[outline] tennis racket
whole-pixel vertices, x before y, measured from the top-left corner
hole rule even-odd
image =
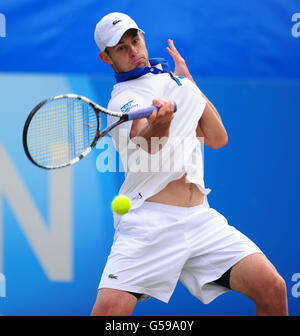
[[[158,110],[158,107],[152,106],[127,113],[115,112],[102,107],[85,97],[73,94],[65,94],[46,99],[39,103],[30,113],[25,123],[23,134],[23,144],[25,152],[31,162],[40,168],[51,169],[61,168],[72,165],[80,160],[90,153],[98,141],[116,127],[127,121],[145,118],[149,117],[154,109]],[[102,131],[100,113],[116,117],[116,121]],[[174,112],[176,112],[177,106],[174,102]]]

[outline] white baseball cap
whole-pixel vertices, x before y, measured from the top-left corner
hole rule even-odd
[[[133,28],[138,30],[144,33],[137,25],[134,20],[132,20],[127,14],[117,12],[113,12],[105,16],[97,23],[94,34],[95,41],[100,50],[104,51],[106,47],[114,47],[120,40],[124,33],[128,30]]]

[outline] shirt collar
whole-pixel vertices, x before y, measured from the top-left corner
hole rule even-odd
[[[162,58],[151,58],[153,59],[149,59],[150,65],[150,67],[147,66],[143,67],[139,67],[128,72],[124,73],[115,73],[115,76],[117,83],[123,82],[129,80],[138,78],[148,73],[158,74],[159,73],[171,73],[170,70],[169,66],[168,61]],[[159,65],[160,63],[162,70],[155,66]]]

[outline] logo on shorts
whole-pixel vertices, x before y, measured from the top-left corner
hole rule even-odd
[[[132,198],[132,200],[141,199],[143,197],[141,193],[139,192],[136,196]]]
[[[113,279],[118,279],[118,276],[117,276],[113,274],[109,274],[108,277],[108,278]]]

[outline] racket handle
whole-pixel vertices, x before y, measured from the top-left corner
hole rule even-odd
[[[147,118],[152,114],[153,110],[158,110],[158,107],[154,106],[150,106],[150,107],[145,108],[134,111],[128,114],[128,120],[134,120],[138,119]],[[174,102],[173,101],[174,107],[174,114],[177,110],[177,104]]]

